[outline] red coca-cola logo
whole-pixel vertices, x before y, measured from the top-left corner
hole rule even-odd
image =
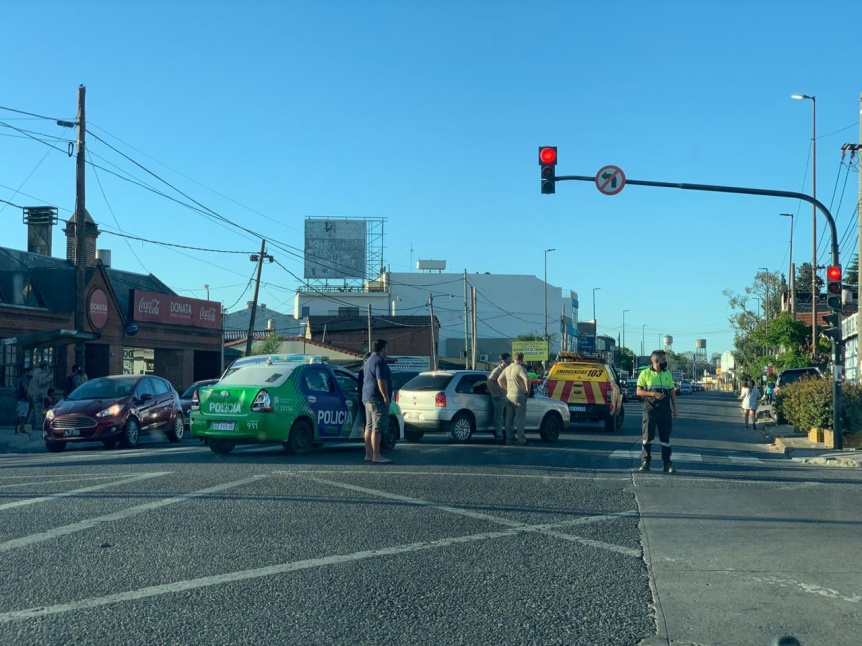
[[[88,306],[88,315],[91,326],[96,329],[102,329],[108,321],[108,300],[104,291],[97,288],[90,295]]]
[[[156,316],[158,316],[160,312],[160,300],[155,298],[148,299],[144,298],[141,298],[138,304],[138,312],[150,314]]]
[[[212,322],[216,322],[216,308],[213,307],[207,308],[202,307],[200,311],[200,319]]]

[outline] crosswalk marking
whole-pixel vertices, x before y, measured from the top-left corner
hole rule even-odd
[[[707,455],[706,459],[722,460],[726,459],[733,463],[744,464],[757,464],[762,462],[761,458],[754,456],[741,454],[721,453],[722,454]],[[704,462],[704,455],[701,453],[696,453],[688,451],[673,450],[672,457],[674,461],[683,462]],[[629,460],[640,459],[641,455],[640,450],[617,450],[610,453],[609,459],[620,460]],[[658,456],[658,447],[654,445],[653,450],[654,455]]]

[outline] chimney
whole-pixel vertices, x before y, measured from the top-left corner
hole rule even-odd
[[[267,320],[266,327],[267,330],[274,330],[274,320],[270,318],[270,319]]]
[[[266,309],[266,304],[261,304],[260,303],[259,308],[264,309]]]
[[[253,301],[247,301],[246,304],[247,309],[251,309],[253,307],[254,303]]]
[[[96,249],[96,259],[101,261],[105,268],[110,268],[112,260],[112,254],[111,250],[103,249]]]
[[[27,224],[28,252],[48,256],[52,256],[52,230],[54,225],[58,223],[58,209],[54,207],[24,207],[24,223]]]
[[[85,263],[85,267],[90,267],[95,266],[96,254],[96,240],[100,234],[98,227],[91,217],[88,211],[85,210],[85,229],[84,233],[85,241],[84,257]],[[67,225],[64,231],[67,237],[66,253],[66,257],[68,261],[74,264],[75,260],[76,245],[75,230],[76,226],[75,221],[75,215],[67,221]]]

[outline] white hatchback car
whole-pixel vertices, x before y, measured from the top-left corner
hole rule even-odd
[[[404,419],[404,436],[407,441],[416,442],[427,432],[447,432],[451,441],[461,443],[468,441],[475,431],[494,433],[493,405],[487,386],[488,373],[481,371],[459,370],[443,370],[421,373],[405,384],[399,391],[396,398]],[[541,396],[530,396],[527,402],[526,431],[538,432],[544,442],[555,442],[562,431],[569,427],[570,415],[567,405],[561,401]]]

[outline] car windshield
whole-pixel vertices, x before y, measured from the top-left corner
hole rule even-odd
[[[79,400],[112,399],[127,397],[131,394],[138,380],[136,379],[95,379],[86,382],[78,387],[65,398],[68,400],[75,401]]]
[[[240,366],[228,372],[218,383],[219,386],[223,385],[227,386],[236,385],[260,385],[277,386],[282,385],[293,369],[293,366],[283,365],[251,364],[253,365]]]
[[[452,380],[453,375],[444,373],[427,373],[418,375],[406,383],[401,389],[405,391],[437,391],[444,390]]]

